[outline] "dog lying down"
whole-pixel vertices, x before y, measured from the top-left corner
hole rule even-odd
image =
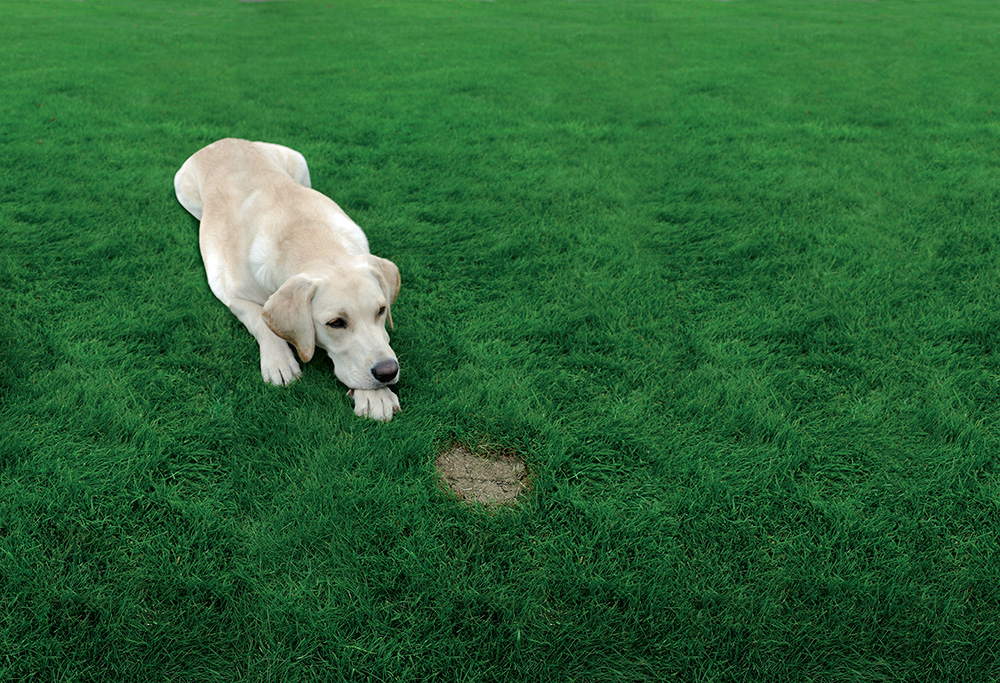
[[[370,254],[367,237],[335,202],[311,188],[308,166],[300,152],[275,144],[226,138],[209,145],[188,158],[175,175],[175,191],[180,204],[200,221],[200,247],[210,288],[255,337],[259,345],[263,379],[270,384],[287,385],[302,374],[287,341],[294,346],[302,362],[309,362],[318,346],[330,354],[337,378],[351,389],[357,414],[388,422],[400,408],[396,394],[388,386],[398,381],[399,369],[384,323],[392,327],[390,308],[400,289],[399,269],[391,261]]]

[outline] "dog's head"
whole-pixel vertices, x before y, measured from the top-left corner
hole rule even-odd
[[[302,362],[309,362],[318,346],[326,351],[334,364],[337,378],[351,389],[376,390],[398,381],[398,361],[389,344],[386,322],[392,327],[390,308],[400,289],[399,269],[392,262],[375,256],[367,256],[350,267],[331,269],[328,273],[296,275],[285,282],[264,304],[264,318],[271,330],[294,345]]]

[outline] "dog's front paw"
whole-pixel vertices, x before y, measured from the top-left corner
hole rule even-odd
[[[265,355],[262,351],[261,358],[261,373],[265,382],[280,386],[288,385],[301,376],[301,370],[292,352],[285,344],[282,347]]]
[[[359,416],[367,416],[377,420],[386,422],[392,419],[393,415],[401,410],[398,396],[388,388],[383,388],[376,390],[366,390],[356,389],[349,392],[355,400],[355,414]]]

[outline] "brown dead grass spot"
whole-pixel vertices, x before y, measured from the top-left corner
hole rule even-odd
[[[443,483],[462,501],[491,505],[511,505],[528,486],[528,469],[524,460],[511,452],[484,448],[478,449],[480,453],[473,453],[466,445],[456,444],[441,453],[434,463]]]

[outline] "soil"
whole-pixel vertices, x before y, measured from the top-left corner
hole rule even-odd
[[[465,446],[458,443],[445,451],[435,460],[435,465],[444,483],[460,501],[490,505],[512,504],[528,486],[528,467],[523,459],[509,452],[496,452],[485,450],[480,454],[475,454]]]

